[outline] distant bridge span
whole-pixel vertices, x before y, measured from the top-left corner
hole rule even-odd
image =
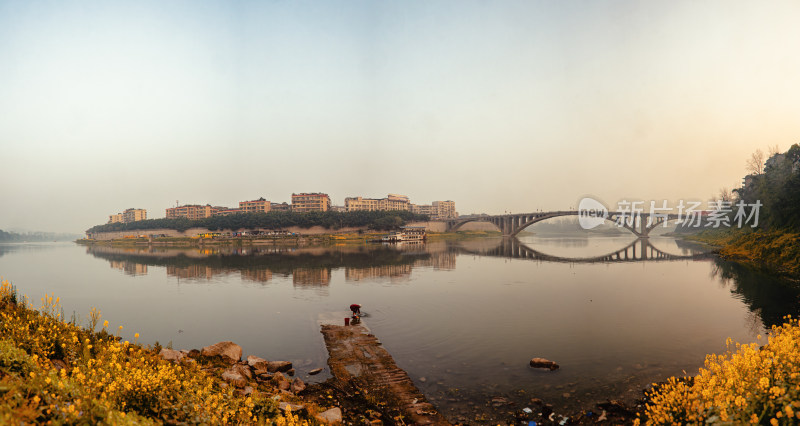
[[[493,224],[501,230],[503,236],[514,236],[529,226],[542,221],[557,217],[568,216],[577,216],[580,211],[571,210],[567,211],[560,211],[497,215],[471,216],[444,220],[447,232],[455,232],[466,223],[475,222],[488,222]],[[647,238],[652,230],[661,224],[666,220],[683,218],[676,214],[653,214],[652,221],[648,220],[652,214],[647,213],[615,212],[608,212],[604,219],[613,222],[621,221],[623,227],[631,232],[638,238]]]

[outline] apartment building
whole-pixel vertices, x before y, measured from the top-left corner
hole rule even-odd
[[[271,210],[272,203],[262,197],[257,200],[247,201],[243,201],[239,202],[239,210],[244,213],[253,213],[257,212],[266,213]]]
[[[129,223],[133,222],[147,219],[146,210],[144,209],[138,209],[128,208],[124,212],[115,214],[109,216],[109,223]]]
[[[125,210],[122,214],[123,214],[123,222],[128,223],[147,219],[146,209],[136,209],[130,208]]]
[[[432,219],[445,219],[458,217],[458,214],[455,209],[455,205],[454,201],[447,200],[449,201],[435,201],[430,205],[411,205],[411,211],[416,214],[422,214],[427,215]]]
[[[412,213],[418,214],[427,215],[431,218],[437,217],[437,210],[431,205],[420,205],[412,204],[411,209]]]
[[[407,196],[395,194],[388,194],[387,198],[377,199],[358,197],[347,197],[345,200],[345,211],[377,211],[400,210],[410,210],[411,205]]]
[[[330,198],[327,194],[321,193],[304,193],[296,194],[292,193],[292,203],[291,210],[297,212],[325,211],[329,210],[331,205]]]
[[[166,209],[166,218],[171,219],[183,217],[194,220],[210,217],[214,213],[223,210],[218,207],[214,208],[209,205],[186,205]]]
[[[291,205],[285,202],[281,203],[277,203],[273,202],[269,204],[271,204],[271,210],[274,211],[291,211]]]
[[[455,207],[455,202],[448,200],[446,201],[433,201],[432,205],[436,211],[438,219],[454,218],[458,217]]]

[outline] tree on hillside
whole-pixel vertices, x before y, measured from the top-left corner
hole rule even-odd
[[[764,153],[758,148],[751,156],[747,163],[747,169],[750,174],[761,175],[763,172],[765,157]]]

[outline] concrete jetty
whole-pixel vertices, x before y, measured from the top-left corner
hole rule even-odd
[[[405,371],[399,368],[389,353],[385,350],[380,342],[367,328],[360,324],[346,326],[342,325],[322,324],[321,329],[329,355],[328,364],[335,379],[343,384],[354,386],[360,390],[378,397],[406,414],[411,423],[421,425],[446,425],[450,424],[422,394],[416,387]]]

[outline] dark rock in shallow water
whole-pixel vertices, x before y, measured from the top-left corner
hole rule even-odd
[[[281,372],[287,372],[292,369],[292,363],[287,361],[268,361],[268,370],[270,373]]]
[[[209,346],[203,348],[201,354],[204,356],[209,357],[218,356],[233,363],[239,362],[242,356],[242,348],[238,345],[229,341],[225,341],[223,342],[219,342],[213,345]]]
[[[559,368],[558,364],[552,361],[542,358],[532,358],[530,361],[530,366],[534,368],[540,368],[544,369],[555,370]]]

